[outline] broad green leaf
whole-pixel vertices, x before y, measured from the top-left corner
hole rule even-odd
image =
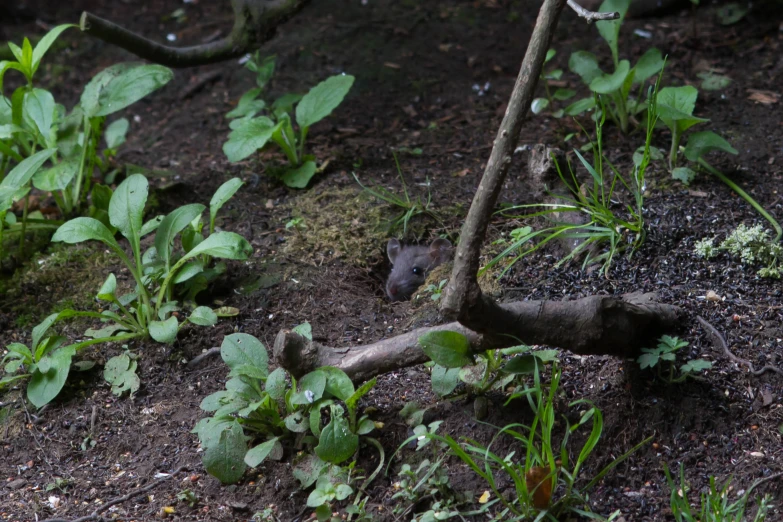
[[[642,83],[660,71],[664,65],[664,61],[661,52],[655,48],[650,48],[639,59],[635,67],[634,83]]]
[[[96,219],[84,217],[80,217],[71,220],[60,226],[52,237],[52,241],[56,242],[60,241],[71,244],[79,243],[84,241],[95,240],[100,241],[108,246],[112,247],[116,250],[120,250],[120,247],[113,235],[106,226]]]
[[[345,403],[351,413],[357,410],[360,399],[366,395],[377,383],[377,379],[374,378],[366,382],[361,386],[351,395],[346,399],[344,399]]]
[[[722,6],[717,10],[717,14],[720,21],[720,24],[725,26],[734,24],[744,18],[748,12],[749,8],[748,4],[739,3],[735,2],[731,2]]]
[[[262,99],[257,99],[257,98],[263,90],[260,88],[255,88],[248,91],[241,96],[236,107],[226,114],[226,118],[238,118],[247,116],[251,117],[265,108],[266,104]]]
[[[657,364],[659,360],[659,356],[657,354],[649,353],[644,353],[636,360],[640,365],[640,369],[651,368]]]
[[[333,367],[322,367],[317,369],[324,374],[326,378],[326,382],[324,391],[341,400],[346,401],[354,394],[355,390],[351,379],[340,369]]]
[[[684,373],[697,372],[712,368],[713,365],[712,362],[701,359],[694,359],[696,360],[691,360],[681,367],[681,371]]]
[[[214,230],[215,217],[220,208],[231,198],[244,183],[240,178],[232,178],[221,185],[216,191],[210,201],[209,210],[210,208],[210,230]]]
[[[478,364],[466,366],[459,369],[459,379],[469,385],[475,386],[482,382],[486,371],[486,361],[479,359]]]
[[[158,254],[165,264],[166,268],[169,269],[172,245],[175,237],[197,217],[201,215],[205,208],[205,205],[195,203],[176,208],[161,221],[157,229],[154,243],[157,250]]]
[[[302,489],[306,489],[315,484],[322,472],[328,465],[328,463],[323,461],[315,455],[308,453],[306,453],[303,459],[298,462],[295,466],[292,473],[294,477],[300,482]]]
[[[54,120],[55,110],[55,102],[51,93],[42,89],[35,88],[25,94],[24,99],[24,111],[25,117],[29,119],[37,130],[44,142],[49,143],[50,139],[50,132]]]
[[[256,446],[247,452],[244,458],[244,461],[249,467],[254,468],[260,465],[268,456],[272,458],[271,454],[275,452],[282,454],[282,446],[277,437],[276,437]]]
[[[111,385],[112,393],[116,395],[121,395],[126,391],[130,391],[131,394],[135,393],[140,388],[140,380],[136,373],[137,363],[126,354],[115,356],[108,360],[104,368],[104,379]]]
[[[569,69],[581,77],[584,83],[588,85],[596,78],[604,74],[603,73],[599,66],[597,57],[592,53],[585,51],[577,51],[572,53],[569,59]]]
[[[79,25],[71,24],[63,24],[53,28],[39,40],[32,52],[32,73],[34,74],[37,70],[45,54],[54,42],[62,32],[69,28],[77,28]]]
[[[294,433],[304,433],[308,430],[309,424],[309,419],[305,416],[303,412],[299,411],[295,411],[295,412],[285,417],[284,422],[286,429]]]
[[[0,187],[5,187],[18,188],[26,185],[43,164],[56,152],[56,149],[46,149],[38,152],[22,161],[11,170],[0,183]]]
[[[124,180],[115,190],[110,201],[109,214],[111,224],[115,227],[130,241],[132,246],[138,245],[142,223],[143,214],[148,194],[148,181],[142,174],[133,174]]]
[[[211,256],[225,259],[240,260],[246,259],[252,254],[253,250],[249,243],[241,235],[231,232],[216,232],[204,240],[187,253],[180,261],[191,258],[197,255],[205,254]]]
[[[687,167],[677,167],[671,171],[672,178],[681,182],[687,186],[694,180],[696,176],[696,172],[691,169]]]
[[[548,63],[556,55],[556,51],[557,50],[549,48],[551,49],[548,49],[546,54],[544,64]]]
[[[9,48],[19,64],[19,65],[23,65],[24,58],[23,55],[22,48],[16,44],[8,40],[7,44]]]
[[[514,374],[533,374],[540,360],[532,354],[525,354],[516,356],[507,362],[502,369],[503,372]]]
[[[677,87],[665,87],[658,92],[657,99],[659,116],[670,129],[674,129],[674,121],[692,116],[699,91],[694,86],[685,86]],[[666,108],[673,109],[672,111],[666,111]]]
[[[605,0],[599,8],[599,12],[617,12],[621,15],[618,19],[610,21],[596,21],[596,27],[601,35],[610,47],[613,59],[613,63],[618,64],[618,43],[619,31],[630,4],[632,0]]]
[[[143,237],[152,232],[157,230],[164,218],[162,215],[158,215],[143,224],[139,233],[140,237]]]
[[[64,190],[75,176],[77,173],[81,163],[80,158],[76,157],[69,157],[64,159],[57,164],[45,170],[39,170],[33,177],[32,181],[34,186],[41,191],[51,192]]]
[[[164,321],[151,321],[149,324],[149,334],[154,340],[159,342],[169,344],[173,343],[176,338],[178,330],[178,321],[176,317],[173,316]]]
[[[470,353],[470,344],[467,338],[463,334],[452,331],[433,331],[419,337],[418,342],[425,354],[436,363],[447,368],[459,368],[464,366],[473,364],[473,359]]]
[[[307,405],[319,400],[323,397],[323,394],[326,387],[326,373],[318,369],[303,376],[298,383],[298,391],[291,400],[292,404],[303,405]]]
[[[211,308],[204,306],[200,306],[193,310],[193,311],[188,319],[191,323],[201,326],[212,326],[216,324],[218,320],[217,316]]]
[[[702,72],[696,75],[702,79],[701,88],[710,91],[720,90],[726,88],[732,81],[730,77],[709,72]]]
[[[110,202],[113,192],[111,188],[105,185],[97,184],[93,186],[91,194],[93,206],[98,209],[104,210],[108,212]]]
[[[559,88],[553,93],[552,97],[557,100],[563,101],[571,98],[576,95],[576,91],[572,89]]]
[[[536,115],[539,114],[546,109],[549,105],[548,99],[544,98],[537,98],[532,101],[531,107],[531,112]]]
[[[281,400],[285,397],[286,383],[286,372],[281,368],[277,368],[267,376],[265,386],[265,390],[273,400]]]
[[[203,463],[207,471],[218,479],[224,484],[230,484],[239,481],[247,468],[244,459],[247,450],[247,446],[242,427],[237,420],[220,425],[219,435],[211,434],[212,438],[216,436],[217,440],[206,445],[203,457]]]
[[[117,288],[116,278],[114,274],[110,273],[106,280],[103,284],[96,297],[97,299],[105,301],[114,301],[116,298],[116,286]]]
[[[583,98],[577,101],[565,108],[565,114],[572,116],[576,116],[581,114],[586,111],[590,110],[594,108],[596,104],[595,100],[592,96],[588,98]]]
[[[243,333],[236,333],[225,336],[221,346],[221,356],[224,362],[231,368],[244,364],[252,365],[268,373],[268,354],[266,349],[262,343],[256,338],[251,335]]]
[[[311,89],[301,100],[296,108],[296,120],[301,129],[308,128],[331,114],[334,109],[339,106],[347,94],[354,82],[354,76],[342,74],[333,76],[323,81]]]
[[[609,94],[618,91],[623,85],[630,70],[630,63],[626,60],[622,60],[618,65],[614,73],[610,75],[603,75],[594,79],[589,85],[590,90],[602,94]]]
[[[731,146],[724,138],[711,131],[704,131],[691,134],[688,138],[688,142],[685,148],[684,154],[688,160],[694,162],[713,150],[717,150],[736,155],[739,152]]]
[[[669,106],[665,105],[658,105],[657,112],[660,120],[674,132],[675,129],[681,136],[684,131],[699,123],[709,122],[709,119],[701,118],[687,114]]]
[[[309,182],[311,178],[315,175],[317,170],[315,162],[311,161],[307,161],[297,168],[288,170],[282,177],[282,181],[289,187],[296,188],[305,188]]]
[[[243,160],[266,145],[276,128],[275,124],[268,118],[264,117],[250,119],[236,120],[237,124],[233,129],[229,135],[228,141],[223,145],[223,151],[229,161],[233,163]]]
[[[663,160],[664,156],[661,150],[656,147],[650,146],[649,151],[649,157],[650,161],[658,161]],[[636,167],[640,166],[642,162],[644,155],[645,146],[641,145],[633,154],[633,162]]]
[[[135,65],[122,71],[105,84],[100,91],[96,116],[104,116],[109,115],[125,108],[166,84],[173,78],[173,71],[161,65],[149,64],[133,64]]]
[[[67,379],[69,372],[71,363],[75,350],[72,345],[61,348],[46,356],[48,369],[45,373],[37,369],[33,374],[27,388],[27,396],[31,403],[39,408],[48,403],[56,397],[62,389]]]
[[[352,457],[358,448],[359,437],[350,431],[347,420],[343,416],[334,415],[334,408],[331,420],[322,431],[319,440],[319,444],[315,448],[315,453],[322,459],[333,464],[339,464],[347,460]]]
[[[558,359],[559,351],[555,349],[547,349],[543,350],[538,350],[531,353],[543,362],[552,362]]]
[[[115,149],[126,142],[126,137],[129,127],[129,121],[125,118],[120,118],[108,125],[104,133],[104,138],[108,148]]]
[[[272,111],[279,119],[279,115],[285,113],[290,115],[293,111],[293,106],[303,98],[303,95],[298,93],[286,93],[275,100],[272,105]]]
[[[188,262],[179,270],[173,279],[174,284],[183,283],[204,272],[204,264],[201,260],[197,259]]]
[[[14,134],[26,132],[24,128],[11,123],[8,123],[0,125],[0,140],[5,140],[13,138]],[[5,102],[0,98],[0,105]],[[1,149],[0,153],[2,153]]]
[[[437,364],[432,369],[431,379],[433,392],[442,397],[452,393],[459,383],[459,374],[462,368],[446,368]]]
[[[305,322],[293,328],[292,331],[293,332],[304,337],[310,341],[312,341],[312,327],[309,322]]]
[[[555,69],[545,74],[545,79],[548,80],[556,80],[556,81],[561,79],[563,73],[563,69]]]

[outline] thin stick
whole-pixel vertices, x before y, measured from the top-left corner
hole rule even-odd
[[[732,361],[738,364],[744,365],[748,367],[751,374],[758,376],[768,371],[773,371],[783,376],[783,370],[777,367],[771,365],[767,365],[756,371],[753,364],[748,360],[740,358],[731,352],[725,339],[715,327],[700,316],[697,316],[698,321],[706,328],[708,333],[712,339],[713,344],[720,347],[726,356]]]
[[[131,499],[153,489],[162,483],[173,477],[182,471],[187,471],[188,467],[184,465],[178,468],[168,476],[159,479],[145,486],[105,504],[98,508],[90,515],[71,520],[59,518],[53,519],[47,519],[41,522],[85,522],[98,519],[101,513],[116,505]]]
[[[620,16],[618,12],[596,12],[585,9],[574,0],[567,0],[567,4],[579,17],[583,18],[590,24],[595,21],[606,20],[617,20]]]

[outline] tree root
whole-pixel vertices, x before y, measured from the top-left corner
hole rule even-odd
[[[740,358],[731,352],[727,342],[724,337],[716,328],[702,317],[697,315],[698,321],[704,326],[714,345],[720,348],[729,359],[739,365],[744,365],[748,367],[752,375],[757,376],[761,375],[766,372],[771,371],[783,376],[783,369],[772,365],[766,365],[758,370],[755,369],[753,364],[748,360]]]

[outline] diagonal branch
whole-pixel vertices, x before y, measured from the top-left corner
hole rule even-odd
[[[595,21],[608,20],[617,20],[620,16],[618,12],[595,12],[584,8],[574,0],[567,0],[568,5],[579,17],[584,18],[587,22],[589,24]]]

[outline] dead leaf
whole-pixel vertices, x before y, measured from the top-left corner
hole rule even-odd
[[[401,69],[401,66],[398,64],[391,62],[384,62],[384,67],[395,69]]]
[[[774,104],[778,102],[780,97],[780,94],[770,91],[764,90],[748,89],[747,92],[750,93],[748,99],[752,101],[766,105]]]
[[[440,51],[447,53],[453,46],[453,44],[452,43],[449,43],[445,44],[439,44],[438,47]]]
[[[453,176],[455,177],[459,177],[461,178],[466,176],[470,171],[470,169],[468,168],[466,168],[462,170],[454,173]]]
[[[550,476],[550,471],[548,467],[533,466],[525,473],[525,478],[528,491],[532,493],[532,503],[535,508],[543,510],[549,506],[552,493],[552,479]]]

